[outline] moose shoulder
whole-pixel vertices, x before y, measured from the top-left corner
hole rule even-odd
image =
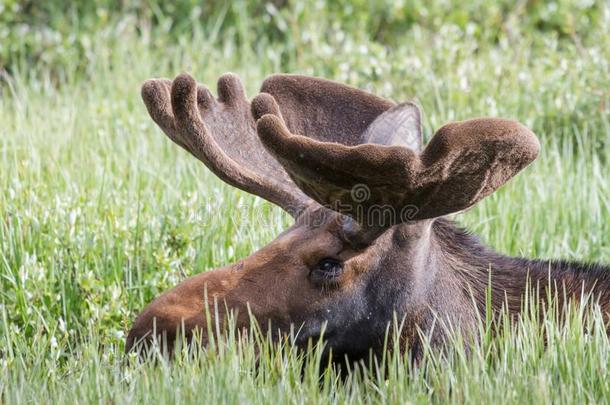
[[[515,121],[492,118],[475,119],[442,126],[422,150],[420,112],[412,102],[399,105],[354,88],[326,80],[294,75],[275,75],[265,80],[260,93],[250,103],[237,76],[225,73],[218,81],[218,99],[185,73],[174,80],[150,80],[142,87],[142,96],[152,118],[174,142],[186,149],[226,182],[280,206],[294,217],[296,223],[263,249],[233,265],[191,277],[153,301],[138,317],[127,338],[126,350],[136,349],[161,336],[171,347],[178,333],[191,338],[195,329],[205,345],[208,316],[224,317],[223,313],[208,309],[213,301],[236,311],[238,327],[249,327],[249,311],[262,326],[268,324],[281,333],[298,330],[297,343],[303,345],[322,334],[333,354],[357,358],[382,349],[386,330],[396,316],[403,321],[404,348],[421,355],[420,332],[427,334],[435,344],[442,344],[446,328],[433,327],[440,320],[468,335],[475,332],[480,311],[486,311],[486,293],[490,288],[492,310],[519,314],[528,285],[542,288],[541,300],[561,285],[560,299],[580,299],[583,293],[594,293],[605,310],[610,300],[610,267],[507,257],[484,246],[478,240],[442,216],[467,209],[497,189],[536,158],[540,146],[533,132]]]

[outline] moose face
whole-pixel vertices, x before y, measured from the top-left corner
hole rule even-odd
[[[238,327],[248,327],[252,315],[261,326],[268,326],[278,334],[294,333],[297,344],[305,346],[311,338],[314,342],[323,335],[327,345],[335,354],[357,356],[365,355],[369,348],[382,346],[386,331],[396,312],[416,314],[425,301],[422,291],[430,291],[424,286],[434,277],[433,270],[427,267],[430,221],[400,225],[369,240],[354,242],[354,221],[326,209],[318,207],[304,212],[293,226],[264,248],[230,266],[194,276],[158,298],[138,317],[130,333],[127,344],[129,348],[141,341],[155,340],[168,342],[170,347],[178,332],[191,339],[195,328],[205,342],[208,322],[206,315],[224,318],[210,320],[224,324],[227,309],[231,309],[236,316]],[[215,304],[222,310],[214,310]]]
[[[441,128],[422,151],[420,111],[413,103],[396,104],[362,91],[323,79],[279,74],[264,81],[260,94],[249,102],[237,77],[228,73],[218,80],[218,99],[187,75],[179,75],[173,82],[163,79],[146,81],[141,92],[150,115],[174,142],[191,152],[223,180],[282,207],[295,218],[295,224],[263,249],[231,266],[194,276],[152,302],[137,319],[127,339],[127,351],[142,341],[163,335],[170,346],[179,331],[190,338],[198,328],[204,344],[208,313],[220,317],[213,322],[225,325],[224,311],[209,310],[212,302],[236,312],[238,327],[249,327],[249,311],[260,325],[269,325],[280,334],[296,331],[298,345],[323,335],[335,354],[359,356],[380,346],[395,313],[406,320],[411,331],[426,321],[424,314],[434,299],[451,305],[451,283],[439,276],[437,241],[433,234],[435,218],[470,207],[502,185],[537,156],[539,143],[530,130],[513,121],[489,118],[453,123]]]

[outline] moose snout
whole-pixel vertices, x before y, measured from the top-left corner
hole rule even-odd
[[[184,338],[185,342],[190,343],[194,336],[198,336],[204,345],[207,327],[205,302],[207,297],[222,298],[225,292],[224,287],[225,283],[220,281],[224,276],[225,270],[216,270],[211,272],[203,273],[188,279],[151,302],[136,319],[128,335],[125,348],[126,352],[134,351],[142,352],[155,345],[164,352],[168,353],[172,352],[176,342]]]
[[[177,296],[162,296],[150,304],[137,318],[127,337],[125,352],[133,351],[144,352],[155,345],[163,352],[171,353],[177,340],[184,338],[187,344],[191,341],[197,329],[201,330],[198,336],[203,336],[205,321],[203,303],[203,297],[200,304],[189,300],[189,305],[185,302],[170,302],[176,300]]]

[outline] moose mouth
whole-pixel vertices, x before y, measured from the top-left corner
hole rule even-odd
[[[309,331],[307,330],[301,330],[297,331],[294,342],[298,347],[306,348],[310,343],[312,346],[322,342],[324,345],[324,351],[328,351],[329,349],[333,347],[333,342],[337,334],[333,330],[329,330],[326,323],[324,323],[314,331],[314,330]]]

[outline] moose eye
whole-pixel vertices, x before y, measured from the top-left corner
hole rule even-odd
[[[330,259],[326,258],[328,259],[323,259],[318,265],[318,267],[322,272],[332,274],[336,274],[342,271],[342,264],[338,261],[334,259]]]
[[[338,260],[330,258],[323,259],[316,265],[311,274],[314,281],[322,283],[325,282],[331,282],[335,279],[340,276],[343,271],[343,263]]]

